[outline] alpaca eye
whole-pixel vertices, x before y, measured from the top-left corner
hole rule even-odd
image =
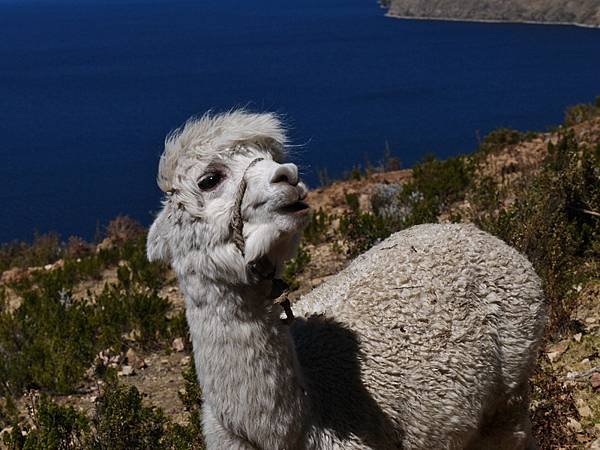
[[[198,185],[201,190],[206,191],[214,188],[219,184],[223,177],[220,173],[209,173],[202,178],[199,182]]]

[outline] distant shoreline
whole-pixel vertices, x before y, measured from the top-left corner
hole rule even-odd
[[[442,21],[459,22],[482,23],[511,24],[545,25],[572,26],[583,28],[600,29],[600,25],[585,24],[569,22],[544,22],[538,21],[516,20],[488,19],[464,18],[439,17],[427,16],[408,16],[396,14],[388,12],[384,15],[389,18],[398,19],[418,20],[425,21]]]

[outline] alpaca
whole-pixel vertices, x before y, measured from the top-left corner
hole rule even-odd
[[[176,272],[186,301],[186,314],[193,343],[195,364],[204,397],[203,428],[208,449],[318,450],[333,449],[534,449],[528,417],[528,378],[536,357],[546,315],[540,282],[527,259],[502,242],[470,225],[421,225],[397,233],[359,257],[340,273],[293,304],[297,317],[290,325],[273,299],[279,294],[277,281],[285,261],[295,253],[301,231],[309,219],[306,187],[299,179],[296,165],[282,163],[287,136],[275,115],[236,111],[192,120],[167,137],[159,165],[158,184],[166,194],[162,209],[149,230],[147,249],[149,259],[168,261]]]

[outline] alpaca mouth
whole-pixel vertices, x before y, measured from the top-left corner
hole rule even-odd
[[[280,208],[279,207],[279,211],[287,214],[298,214],[306,212],[310,209],[309,205],[302,201],[296,201],[296,202],[286,205]]]

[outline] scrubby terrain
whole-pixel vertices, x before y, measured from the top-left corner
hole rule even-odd
[[[565,23],[592,26],[600,26],[600,1],[594,0],[567,1],[561,0],[506,0],[437,0],[433,1],[419,0],[384,0],[383,5],[389,8],[390,15],[402,17],[452,19],[471,20],[484,20],[516,22]]]
[[[470,221],[498,236],[528,255],[543,280],[552,315],[532,385],[534,431],[542,449],[600,448],[600,103],[569,108],[564,125],[545,133],[525,133],[503,129],[489,134],[473,154],[443,161],[428,157],[410,170],[399,170],[399,161],[388,153],[379,166],[352,170],[346,179],[315,189],[308,197],[315,210],[297,257],[288,264],[285,276],[292,289],[292,301],[343,268],[352,258],[395,231],[424,222]],[[174,275],[164,266],[148,263],[145,257],[145,229],[124,216],[110,223],[94,245],[74,237],[63,243],[56,235],[36,236],[32,244],[11,243],[0,246],[0,423],[2,447],[13,449],[183,449],[202,448],[199,418],[202,403],[191,359],[182,299]]]

